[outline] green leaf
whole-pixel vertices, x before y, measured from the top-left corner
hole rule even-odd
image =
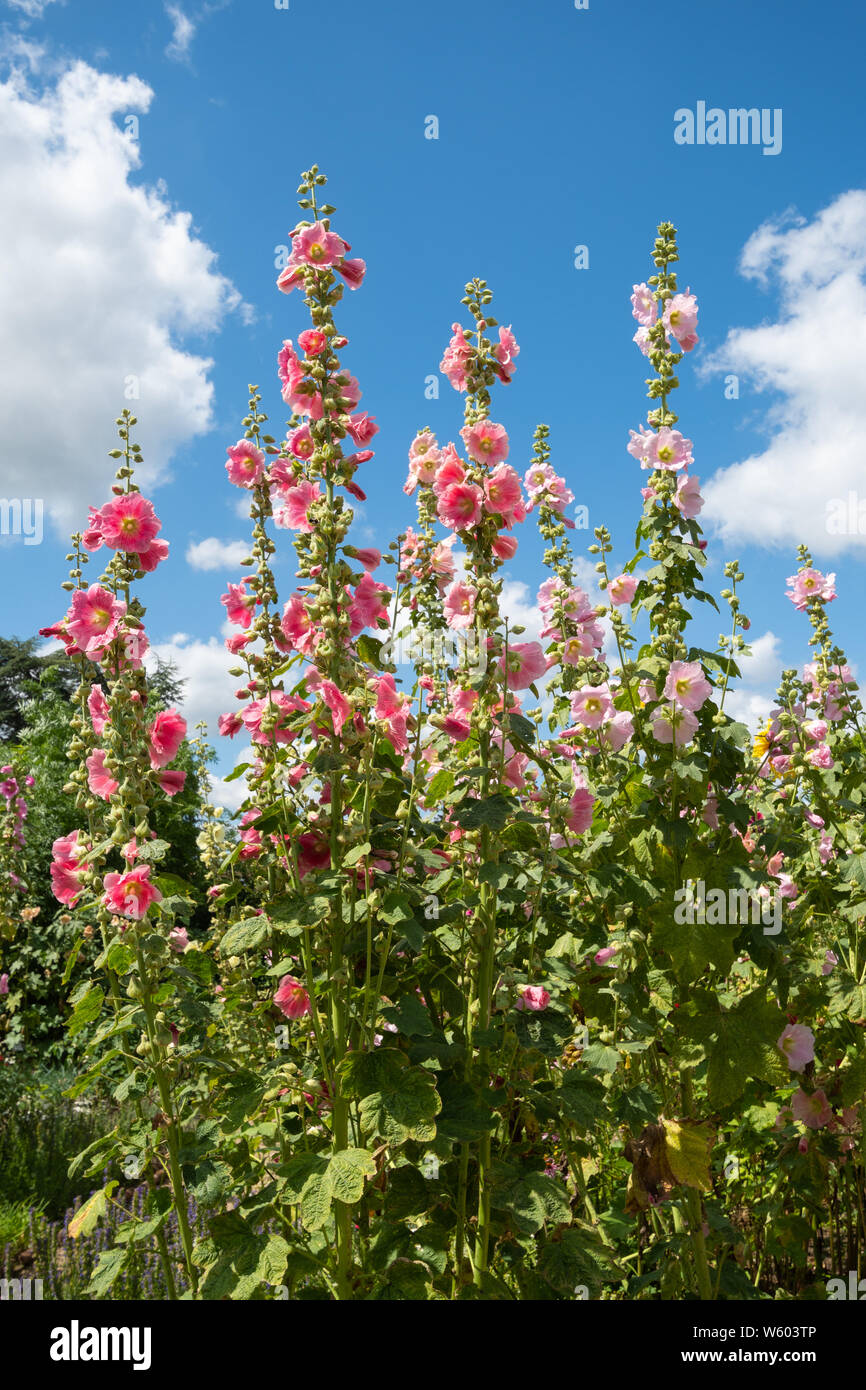
[[[360,860],[369,854],[371,850],[371,843],[368,841],[364,841],[351,849],[347,852],[342,861],[344,867],[352,867],[357,864]]]
[[[405,1035],[426,1037],[432,1034],[434,1030],[432,1021],[427,1010],[416,994],[402,996],[394,1006],[383,1010],[383,1015],[387,1021],[396,1025],[400,1033]]]
[[[666,1119],[664,1123],[665,1143],[665,1155],[676,1182],[703,1191],[712,1191],[710,1169],[710,1153],[715,1141],[715,1131],[709,1122],[699,1123],[684,1121],[675,1121]]]
[[[378,1137],[397,1147],[411,1138],[420,1142],[431,1142],[436,1136],[435,1118],[441,1109],[441,1100],[436,1091],[434,1077],[430,1072],[420,1068],[399,1071],[395,1078],[395,1084],[387,1089],[374,1091],[363,1098],[360,1105],[361,1126],[367,1134]]]
[[[446,769],[440,769],[433,776],[424,794],[424,801],[426,805],[431,806],[444,799],[452,792],[455,784],[455,778],[453,773]]]
[[[101,1298],[106,1296],[120,1275],[129,1257],[129,1249],[121,1246],[101,1253],[87,1288],[87,1293],[96,1298]]]
[[[300,1195],[301,1221],[308,1231],[320,1230],[327,1222],[331,1210],[332,1192],[328,1173],[312,1173],[304,1185]]]
[[[486,826],[495,831],[500,831],[505,827],[515,808],[510,798],[498,793],[492,796],[481,799],[466,799],[457,806],[452,813],[454,821],[462,828],[467,830],[476,829]]]
[[[572,1067],[565,1075],[562,1086],[553,1095],[553,1102],[565,1117],[585,1132],[591,1130],[605,1109],[606,1094],[603,1086],[596,1078],[582,1075]]]
[[[137,847],[136,854],[137,860],[149,863],[155,863],[165,857],[171,847],[167,841],[159,839],[153,839],[145,842]]]
[[[359,1201],[364,1191],[365,1179],[376,1175],[376,1165],[371,1155],[365,1150],[354,1148],[337,1151],[331,1156],[328,1167],[327,1179],[333,1198],[347,1205],[352,1205]]]
[[[95,1021],[101,1013],[104,996],[103,992],[98,986],[91,986],[84,995],[80,997],[75,1006],[74,1011],[67,1023],[67,1030],[70,1037],[75,1036]]]
[[[598,1043],[588,1046],[582,1053],[582,1062],[588,1067],[593,1070],[611,1074],[617,1070],[621,1059],[618,1051],[603,1044]]]
[[[367,1052],[348,1052],[338,1068],[341,1085],[341,1094],[348,1099],[362,1099],[373,1092],[392,1090],[399,1086],[408,1064],[406,1055],[394,1048],[380,1047]]]
[[[268,916],[262,915],[245,919],[229,927],[220,943],[220,950],[223,956],[237,955],[245,951],[260,948],[268,939],[271,927]]]
[[[70,1221],[68,1227],[68,1235],[74,1239],[82,1235],[87,1235],[94,1229],[100,1217],[104,1215],[107,1209],[108,1201],[118,1184],[117,1180],[112,1180],[102,1189],[92,1194]]]

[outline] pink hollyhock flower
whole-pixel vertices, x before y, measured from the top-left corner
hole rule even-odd
[[[700,481],[697,475],[683,475],[679,480],[674,498],[674,503],[686,519],[694,519],[700,512],[704,504],[704,500],[699,491]]]
[[[486,419],[461,429],[461,434],[468,454],[475,462],[488,464],[494,466],[507,458],[509,450],[509,440],[504,426]]]
[[[508,535],[502,534],[496,537],[491,545],[494,553],[500,560],[505,561],[512,559],[518,547],[518,541],[516,537]]]
[[[102,799],[107,800],[117,791],[119,783],[111,777],[105,768],[105,751],[97,748],[85,761],[88,777],[88,784],[91,792]]]
[[[425,430],[418,433],[410,446],[409,455],[410,463],[416,461],[425,465],[438,462],[439,452],[435,435],[429,430]]]
[[[600,966],[609,964],[615,956],[617,952],[618,947],[609,947],[599,950],[594,956],[594,963]]]
[[[506,464],[499,464],[484,484],[485,499],[484,508],[488,512],[510,518],[522,504],[520,477],[513,468]]]
[[[295,263],[306,265],[321,269],[334,266],[345,256],[345,243],[341,237],[327,229],[322,222],[316,222],[313,226],[302,228],[293,236],[291,257]]]
[[[613,605],[619,605],[630,603],[634,596],[639,581],[637,577],[630,574],[622,573],[611,580],[608,586],[607,592]]]
[[[521,351],[510,326],[498,326],[499,344],[493,348],[493,354],[498,364],[498,377],[504,383],[508,383],[512,379],[516,366],[515,360]]]
[[[302,983],[292,976],[286,975],[280,980],[277,992],[273,998],[273,1002],[288,1019],[295,1021],[311,1013],[311,1004],[309,996]]]
[[[377,701],[373,716],[386,724],[388,735],[397,752],[403,752],[409,747],[406,735],[409,702],[407,697],[397,692],[393,675],[387,673],[379,679],[377,687]]]
[[[448,580],[455,574],[456,564],[452,551],[456,539],[453,535],[437,544],[430,556],[430,567],[432,572],[436,577],[441,592],[444,588]]]
[[[786,595],[799,611],[804,611],[811,600],[818,598],[825,602],[833,600],[837,595],[835,587],[835,573],[825,574],[813,568],[807,567],[787,579],[787,583],[792,587],[786,591]]]
[[[304,833],[298,837],[298,870],[300,879],[308,874],[329,867],[331,863],[331,854],[328,839],[321,832],[312,831]]]
[[[381,562],[382,556],[380,551],[374,548],[362,548],[354,550],[354,556],[368,572],[372,572],[378,567]]]
[[[650,337],[650,331],[648,327],[642,326],[637,329],[633,336],[633,341],[639,348],[644,356],[648,356],[652,345],[652,341]]]
[[[466,339],[462,326],[455,322],[452,326],[452,336],[440,363],[440,369],[446,376],[453,387],[460,392],[465,391],[467,382],[466,368],[473,355],[471,343]]]
[[[587,633],[583,631],[566,639],[563,645],[562,654],[562,661],[564,665],[577,665],[580,660],[591,654],[594,648],[592,637]]]
[[[239,711],[225,713],[219,716],[218,721],[218,731],[221,736],[232,738],[244,727],[242,717]]]
[[[240,632],[225,639],[224,645],[231,655],[236,655],[244,649],[253,638],[252,632]]]
[[[692,350],[698,341],[697,331],[698,305],[696,297],[687,292],[675,294],[666,304],[663,316],[663,321],[666,331],[674,337],[684,352]]]
[[[182,954],[190,945],[188,934],[186,928],[178,925],[173,927],[169,933],[168,939],[172,950]]]
[[[0,974],[0,995],[8,995],[9,991],[9,974],[4,972],[3,974]]]
[[[101,902],[112,912],[137,921],[143,919],[152,905],[161,901],[162,895],[159,889],[150,882],[151,866],[146,864],[129,870],[122,874],[114,872],[107,874],[104,879],[104,894]]]
[[[692,441],[687,439],[678,431],[665,427],[653,435],[650,445],[648,466],[668,471],[677,471],[693,462]]]
[[[445,597],[444,606],[444,614],[449,627],[453,629],[468,629],[472,625],[475,608],[476,591],[473,587],[462,581],[458,581],[450,586]]]
[[[139,569],[146,573],[153,572],[161,562],[167,558],[169,551],[169,542],[158,538],[145,549],[137,552],[137,564]]]
[[[261,482],[264,475],[265,465],[265,454],[248,440],[241,440],[235,445],[227,448],[228,460],[225,466],[230,482],[237,486],[243,487],[248,489]]]
[[[777,1047],[786,1057],[790,1071],[802,1071],[804,1067],[815,1060],[814,1034],[808,1027],[798,1024],[788,1024],[777,1041]]]
[[[87,700],[87,704],[91,719],[93,733],[100,738],[110,717],[110,709],[101,685],[93,684],[91,688]]]
[[[815,747],[808,750],[806,754],[807,759],[812,766],[821,769],[831,769],[834,765],[834,760],[829,745],[825,743],[820,743]]]
[[[369,442],[378,432],[378,427],[373,417],[366,412],[351,415],[346,423],[347,430],[356,445],[360,448]]]
[[[283,346],[278,354],[278,374],[280,382],[285,386],[291,379],[303,377],[304,369],[291,340],[284,340]]]
[[[103,541],[110,548],[133,552],[147,551],[156,537],[161,525],[155,514],[153,504],[138,492],[131,492],[113,498],[100,509],[99,516],[99,526]]]
[[[337,272],[343,277],[351,291],[357,289],[363,281],[366,271],[366,262],[360,258],[345,258],[336,265]]]
[[[537,1012],[545,1010],[550,1002],[550,995],[543,987],[527,985],[522,990],[516,1002],[516,1007],[521,1010]]]
[[[300,594],[294,593],[286,603],[280,627],[289,645],[305,655],[311,654],[315,646],[315,634],[312,621]]]
[[[605,683],[596,687],[586,686],[573,694],[571,701],[571,716],[586,728],[597,729],[611,718],[615,712],[608,685]]]
[[[691,741],[698,728],[698,721],[695,716],[689,709],[677,704],[661,705],[652,713],[651,730],[654,737],[659,743],[666,744],[675,743],[677,747],[684,747]]]
[[[221,596],[221,603],[226,607],[228,621],[245,629],[250,628],[256,603],[255,595],[246,591],[246,580],[242,580],[239,584],[228,583],[227,592]]]
[[[575,834],[582,834],[591,826],[593,815],[593,809],[596,798],[587,788],[582,774],[576,773],[575,780],[578,784],[569,801],[569,810],[566,820],[567,827]]]
[[[298,337],[298,345],[307,356],[317,356],[323,352],[327,345],[327,336],[323,331],[315,329],[308,329],[300,333]]]
[[[312,533],[316,528],[316,523],[310,520],[309,511],[310,507],[321,498],[321,492],[318,482],[314,483],[304,480],[298,485],[289,489],[283,494],[284,504],[275,515],[275,520],[281,527],[294,529],[304,533]]]
[[[353,593],[350,608],[351,632],[353,637],[358,635],[364,628],[377,626],[379,619],[387,617],[387,601],[390,597],[390,590],[386,584],[375,581],[369,573],[365,573],[359,581]]]
[[[826,1095],[823,1089],[816,1090],[812,1095],[805,1093],[800,1087],[793,1097],[792,1104],[792,1110],[794,1117],[811,1129],[818,1129],[829,1124],[833,1117]]]
[[[513,644],[508,648],[507,657],[500,658],[500,669],[506,672],[506,684],[511,691],[528,688],[548,670],[548,662],[540,643],[534,642]]]
[[[477,525],[481,515],[481,505],[483,501],[483,494],[480,488],[474,484],[454,483],[444,489],[439,498],[437,513],[441,523],[454,530],[465,530]]]
[[[309,425],[305,424],[294,429],[288,437],[287,441],[290,452],[297,458],[304,460],[309,459],[313,453],[315,447]]]
[[[719,830],[719,820],[717,812],[718,803],[716,795],[710,794],[707,798],[705,806],[702,815],[702,820],[713,830]]]
[[[665,697],[688,710],[694,711],[700,709],[712,692],[712,687],[706,678],[699,662],[688,663],[677,661],[671,664],[664,688]]]
[[[828,949],[826,952],[824,961],[822,964],[822,975],[825,976],[829,975],[838,963],[838,958],[832,950]]]
[[[452,484],[465,482],[465,468],[453,445],[449,444],[440,452],[438,465],[434,474],[432,486],[438,497]]]
[[[163,768],[174,759],[186,735],[187,729],[187,722],[174,708],[158,713],[148,732],[148,744],[151,769]]]
[[[646,283],[634,284],[631,299],[633,316],[642,327],[650,327],[656,322],[658,315],[657,302],[653,292]]]
[[[317,691],[331,713],[334,733],[339,737],[346,721],[352,718],[353,711],[351,705],[333,681],[323,679]]]
[[[619,711],[614,714],[613,718],[598,731],[598,742],[605,747],[609,747],[616,753],[631,740],[634,734],[634,724],[632,715],[626,711]]]
[[[66,622],[67,631],[82,652],[91,656],[100,656],[109,641],[117,635],[118,624],[126,612],[126,604],[118,599],[108,590],[94,583],[86,589],[78,589],[74,591]]]

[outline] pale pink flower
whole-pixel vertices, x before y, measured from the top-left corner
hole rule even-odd
[[[373,571],[380,565],[382,558],[382,554],[378,549],[372,548],[361,548],[354,551],[354,556],[369,573]]]
[[[485,419],[461,429],[461,434],[469,456],[478,463],[486,463],[492,466],[502,462],[507,458],[509,450],[509,440],[504,426]],[[519,481],[515,476],[519,494]]]
[[[633,316],[642,327],[650,327],[656,322],[658,315],[657,303],[654,293],[646,283],[634,284],[631,299]]]
[[[712,692],[712,687],[706,678],[700,663],[675,661],[670,666],[664,689],[665,697],[692,712],[701,708]]]
[[[287,440],[289,450],[295,457],[304,460],[309,459],[313,453],[315,447],[309,424],[303,424],[292,431]]]
[[[475,608],[476,590],[461,580],[452,584],[445,595],[444,606],[444,614],[449,627],[453,629],[468,629],[472,625]]]
[[[569,801],[569,811],[566,817],[566,824],[573,834],[582,834],[591,826],[593,815],[593,809],[596,799],[586,786],[585,779],[582,773],[576,772],[575,777],[576,787]]]
[[[341,237],[326,228],[322,222],[317,222],[312,226],[303,228],[296,233],[292,241],[291,260],[298,264],[308,265],[320,269],[333,267],[345,256],[345,243]]]
[[[633,716],[627,711],[617,711],[610,720],[598,730],[598,743],[606,747],[610,747],[616,753],[631,740],[634,734],[634,727]]]
[[[515,690],[527,688],[543,675],[548,668],[548,662],[540,643],[535,642],[513,644],[507,650],[507,668],[505,655],[500,660],[500,669],[507,672],[506,678],[508,689]]]
[[[704,504],[704,500],[699,491],[700,481],[697,475],[682,475],[679,480],[674,498],[675,505],[686,519],[694,519],[700,512]]]
[[[286,640],[291,646],[305,655],[311,654],[315,646],[315,633],[311,618],[300,594],[296,593],[290,597],[285,606],[280,626]]]
[[[788,1024],[777,1041],[777,1047],[786,1057],[790,1071],[802,1071],[806,1065],[815,1060],[815,1036],[808,1027],[798,1024]]]
[[[792,1101],[792,1110],[794,1117],[811,1129],[818,1129],[829,1124],[833,1117],[826,1095],[822,1088],[809,1095],[800,1088],[794,1095]]]
[[[675,294],[666,304],[663,316],[664,327],[676,340],[684,352],[692,350],[699,340],[696,330],[698,315],[698,305],[696,297],[687,292]]]
[[[182,954],[190,945],[188,934],[186,928],[180,925],[175,925],[169,933],[168,939],[172,950]]]
[[[632,601],[639,581],[637,577],[631,574],[623,573],[613,578],[608,585],[607,593],[613,605],[621,605]]]
[[[309,329],[301,332],[298,337],[298,345],[307,356],[317,356],[323,352],[327,345],[327,336],[323,331],[315,329]]]
[[[787,583],[792,586],[785,594],[799,611],[804,611],[811,600],[818,598],[825,602],[829,602],[837,597],[835,586],[836,574],[832,573],[826,575],[810,566],[787,578]]]
[[[684,747],[690,742],[698,728],[698,720],[688,708],[673,703],[668,705],[661,705],[652,713],[651,730],[655,739],[662,744],[675,743],[677,747]]]
[[[0,975],[0,995],[8,995],[9,991],[9,974],[5,972]]]
[[[821,769],[831,769],[834,765],[834,760],[829,745],[825,743],[820,743],[815,747],[807,750],[806,757],[809,763],[814,767]]]
[[[652,341],[650,337],[650,327],[640,326],[633,335],[633,342],[637,345],[644,356],[648,356],[652,345]]]
[[[386,674],[380,677],[377,686],[377,701],[374,712],[375,719],[385,723],[389,737],[396,751],[403,752],[409,747],[406,735],[409,706],[409,698],[397,692],[393,675]]]
[[[318,692],[326,706],[331,712],[334,733],[339,737],[345,722],[352,717],[353,710],[351,705],[332,680],[323,680],[318,688]]]
[[[617,947],[609,947],[599,950],[593,957],[595,964],[601,966],[609,964],[613,959],[617,953]]]
[[[386,584],[375,581],[369,573],[365,573],[359,581],[352,595],[349,612],[352,637],[357,636],[364,628],[377,626],[379,619],[387,617],[387,602],[390,597],[390,590]]]
[[[611,718],[615,712],[608,685],[605,683],[595,687],[586,686],[572,695],[571,704],[571,713],[573,718],[586,728],[597,729]]]
[[[187,729],[186,720],[174,709],[158,712],[148,732],[148,745],[151,769],[163,768],[174,759],[186,735]]]
[[[161,901],[162,895],[159,889],[150,882],[151,866],[145,863],[121,874],[114,872],[106,874],[103,885],[105,890],[102,900],[103,904],[111,911],[134,920],[140,920],[144,918],[151,905]]]
[[[505,561],[512,559],[518,547],[518,541],[516,537],[502,533],[495,538],[492,543],[492,548],[494,553],[500,560]]]
[[[473,353],[471,343],[466,339],[462,326],[455,322],[452,326],[452,336],[440,363],[440,368],[455,389],[461,392],[467,388],[466,370]]]
[[[822,964],[822,975],[826,976],[832,973],[832,971],[838,963],[838,958],[832,950],[828,949],[825,954],[824,960]]]

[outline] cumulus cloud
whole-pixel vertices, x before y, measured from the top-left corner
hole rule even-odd
[[[107,75],[80,61],[36,92],[18,68],[0,86],[0,135],[5,153],[0,172],[0,202],[15,213],[0,220],[0,354],[4,363],[4,388],[0,402],[0,493],[6,497],[41,495],[50,518],[63,530],[82,524],[88,503],[103,501],[113,474],[106,452],[115,445],[113,420],[127,404],[141,420],[136,433],[146,459],[140,481],[150,486],[164,477],[174,450],[212,425],[213,386],[208,378],[211,360],[183,350],[178,338],[216,331],[228,312],[240,306],[240,295],[216,267],[216,254],[193,234],[191,214],[171,207],[164,188],[134,187],[129,178],[140,162],[133,113],[148,111],[154,92],[138,78]],[[38,430],[31,415],[38,407]]]
[[[173,665],[179,678],[184,682],[183,711],[191,730],[202,719],[208,724],[208,737],[216,743],[218,716],[235,707],[234,692],[239,682],[228,674],[228,669],[231,659],[223,644],[215,638],[203,641],[182,633],[176,633],[168,641],[152,644],[145,662],[148,670],[154,669],[158,659]],[[223,742],[220,738],[218,751],[222,751]]]
[[[166,56],[173,60],[183,62],[188,61],[190,48],[196,32],[197,25],[189,15],[177,4],[166,4],[165,9],[172,25],[172,38],[165,50]]]
[[[748,387],[780,396],[765,412],[769,441],[765,449],[718,471],[704,483],[705,515],[725,540],[793,547],[802,540],[821,556],[866,548],[866,491],[863,487],[862,442],[866,429],[866,393],[863,389],[862,364],[866,357],[866,189],[846,192],[810,221],[792,212],[759,227],[744,247],[740,261],[741,274],[779,292],[778,316],[757,326],[732,328],[723,346],[709,356],[704,372],[738,374]]]
[[[7,6],[30,19],[37,19],[42,18],[46,9],[53,3],[57,4],[58,0],[6,0]],[[65,0],[59,0],[61,4]]]
[[[769,630],[750,643],[752,655],[739,657],[738,665],[743,679],[726,693],[725,712],[755,731],[766,722],[771,711],[776,705],[775,693],[782,668],[779,637]]]
[[[197,542],[191,543],[186,552],[186,559],[192,568],[203,571],[211,571],[223,569],[234,570],[239,566],[241,560],[249,554],[249,542],[241,541],[224,541],[214,537],[209,537]]]

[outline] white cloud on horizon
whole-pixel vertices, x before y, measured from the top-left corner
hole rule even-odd
[[[213,571],[223,569],[234,571],[249,554],[250,543],[246,541],[224,541],[214,537],[209,537],[197,542],[191,542],[186,551],[186,560],[193,569],[204,571]]]
[[[140,162],[137,142],[115,118],[148,110],[154,93],[140,78],[112,76],[79,61],[33,89],[19,66],[0,85],[0,131],[5,153],[0,171],[0,201],[15,214],[0,221],[0,253],[5,270],[0,285],[0,353],[4,362],[4,389],[0,403],[0,494],[29,497],[38,488],[51,521],[64,530],[84,524],[87,505],[103,503],[114,473],[106,452],[116,444],[113,421],[126,404],[141,419],[135,433],[146,458],[138,480],[148,487],[165,478],[175,449],[211,426],[213,410],[212,362],[177,345],[184,334],[211,334],[242,301],[237,289],[216,268],[216,253],[194,235],[191,214],[171,207],[163,185],[147,188],[129,183]],[[38,402],[38,431],[33,432],[32,403]]]
[[[782,399],[767,409],[765,419],[770,438],[765,449],[723,468],[701,483],[706,502],[703,516],[726,541],[794,548],[803,541],[820,557],[866,548],[866,497],[861,444],[866,432],[866,403],[862,364],[866,357],[866,189],[845,192],[810,221],[792,211],[757,228],[744,247],[738,268],[745,277],[777,288],[780,300],[777,316],[751,328],[731,328],[723,345],[708,356],[700,374],[736,373],[743,384],[757,391],[779,393]],[[851,492],[863,503],[863,520],[837,534],[827,529],[829,507],[837,499],[846,503]]]

